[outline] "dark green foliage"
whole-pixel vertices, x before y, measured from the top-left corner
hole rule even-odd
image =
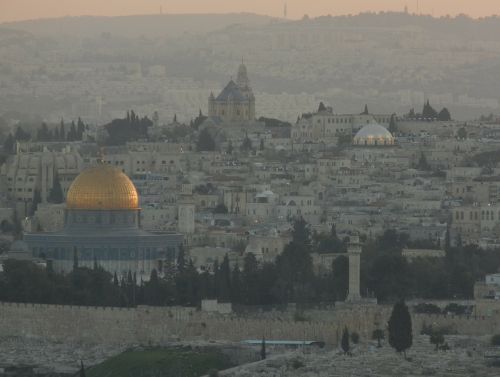
[[[310,231],[307,223],[302,218],[295,221],[292,232],[292,242],[285,246],[282,254],[278,256],[276,260],[277,274],[277,285],[276,289],[280,292],[279,294],[281,302],[304,302],[310,300],[311,296],[311,288],[310,284],[313,279],[313,274],[312,259],[310,255],[311,249],[311,242]]]
[[[218,376],[218,370],[223,370],[228,368],[234,366],[222,353],[217,350],[209,348],[203,349],[193,349],[189,347],[182,348],[152,348],[141,350],[130,350],[109,359],[98,365],[93,367],[86,372],[89,377],[118,377],[147,376],[176,377],[180,376],[187,377],[196,377],[208,374],[211,376]]]
[[[180,305],[197,306],[203,298],[216,298],[222,301],[230,301],[237,305],[281,305],[290,302],[297,302],[299,312],[303,304],[344,300],[348,283],[348,259],[342,255],[334,260],[331,271],[324,270],[320,275],[313,275],[312,262],[310,252],[317,250],[318,244],[311,235],[307,224],[300,219],[294,224],[292,240],[275,263],[258,263],[253,253],[244,254],[244,245],[237,246],[237,250],[244,255],[242,268],[229,264],[229,257],[214,264],[214,272],[198,272],[191,261],[186,258],[183,248],[178,251],[177,259],[163,265],[161,272],[153,271],[149,282],[138,281],[132,272],[121,276],[108,276],[109,290],[115,295],[105,295],[100,301],[103,306],[168,305]],[[427,299],[468,299],[473,297],[473,284],[486,274],[496,272],[500,266],[500,253],[496,250],[486,251],[470,246],[448,249],[445,258],[418,258],[410,263],[401,256],[401,251],[408,243],[408,236],[389,230],[377,239],[366,241],[361,256],[361,291],[372,293],[382,302],[392,301],[401,297],[417,297]],[[18,295],[18,286],[14,284],[5,285],[0,278],[0,300],[15,301],[22,300],[47,303],[90,304],[96,301],[89,298],[89,293],[80,294],[73,282],[81,275],[78,256],[76,251],[74,257],[74,273],[55,279],[59,275],[52,273],[52,279],[62,283],[51,290],[56,293],[44,296],[37,293],[37,287],[48,283],[43,281],[38,283],[40,275],[32,272],[31,265],[20,265],[16,269],[23,277],[25,285],[36,287]],[[14,218],[12,222],[5,221],[0,226],[1,231],[19,236],[21,228],[19,220]],[[458,315],[470,314],[470,308],[450,304],[445,311]],[[421,304],[414,311],[437,312],[435,308]],[[98,258],[92,271],[100,270]],[[336,238],[335,229],[327,237]]]
[[[34,191],[33,200],[30,209],[30,216],[33,216],[37,210],[38,208],[38,206],[42,201],[41,195],[39,189],[35,189]]]
[[[226,214],[228,213],[228,209],[225,205],[224,203],[220,203],[214,208],[213,213],[216,214]]]
[[[240,147],[240,150],[246,152],[252,151],[253,149],[252,143],[249,137],[247,136],[245,136]]]
[[[330,233],[320,233],[314,232],[312,236],[312,248],[314,252],[320,253],[343,253],[347,252],[347,248],[344,242],[339,239],[336,232],[335,224],[333,224]]]
[[[422,151],[418,162],[416,167],[418,168],[416,169],[427,171],[431,170],[431,168],[427,161],[427,159],[424,153]]]
[[[430,343],[435,345],[435,350],[438,351],[439,347],[445,342],[444,333],[440,329],[436,329],[432,331],[429,338],[430,342]]]
[[[443,310],[444,313],[449,313],[455,315],[462,315],[467,314],[468,310],[468,308],[467,306],[454,303],[451,303],[447,305]]]
[[[81,363],[79,374],[79,377],[84,377],[86,376],[85,371],[84,365],[82,360]]]
[[[9,134],[5,140],[3,146],[3,148],[4,152],[10,154],[14,152],[14,146],[16,141],[11,133],[9,133]]]
[[[304,367],[304,365],[303,361],[297,358],[294,358],[292,362],[292,368],[294,369],[298,369]]]
[[[214,151],[216,148],[216,144],[208,128],[204,127],[200,132],[198,136],[198,138],[196,146],[197,151]]]
[[[404,352],[406,358],[406,350],[410,348],[412,344],[412,326],[411,317],[408,308],[403,300],[400,300],[394,305],[391,316],[388,323],[389,339],[389,344],[398,352]]]
[[[383,330],[381,329],[375,329],[372,334],[372,339],[377,340],[377,346],[378,348],[382,347],[381,342],[385,337],[385,334]]]
[[[350,336],[350,340],[351,340],[353,344],[358,344],[360,339],[360,337],[358,333],[356,332],[352,332]]]
[[[433,119],[438,118],[438,114],[436,110],[430,105],[429,100],[426,100],[428,101],[424,104],[422,112],[422,117],[428,119]]]
[[[369,113],[367,104],[365,104],[364,111],[360,114],[363,115],[368,115]]]
[[[199,110],[199,114],[192,123],[191,126],[193,128],[197,130],[198,130],[200,126],[207,118],[207,117],[202,114],[201,109]]]
[[[350,351],[350,349],[349,332],[346,326],[343,331],[341,341],[341,347],[345,355],[346,354]]]
[[[24,129],[20,126],[18,126],[15,133],[14,137],[16,141],[26,141],[30,139],[31,137],[30,133],[23,130]]]
[[[500,334],[496,334],[491,337],[491,344],[494,346],[500,346]]]
[[[131,141],[135,141],[143,139],[147,139],[147,129],[152,126],[152,121],[146,117],[140,118],[132,111],[126,113],[127,114],[126,118],[113,120],[104,126],[109,135],[106,141],[106,145],[123,145],[127,142]],[[75,140],[78,136],[78,131],[76,127],[73,123],[67,137],[68,140]]]
[[[461,127],[457,132],[457,137],[462,140],[466,139],[467,137],[467,132],[465,127]]]
[[[72,272],[66,275],[53,274],[49,269],[43,269],[28,261],[5,260],[3,278],[0,283],[0,300],[5,301],[80,305],[103,306],[118,306],[119,288],[112,284],[112,275],[100,268],[95,269],[77,268]]]
[[[59,179],[58,175],[54,175],[53,184],[53,185],[50,191],[47,199],[50,203],[59,204],[63,202],[64,201],[64,197],[61,185]]]
[[[262,340],[260,353],[261,359],[262,360],[266,359],[266,342],[264,337]]]
[[[327,109],[323,102],[320,102],[318,109],[318,112],[322,112],[327,110]]]
[[[346,297],[348,288],[349,264],[347,256],[340,256],[334,260],[332,264],[332,268],[331,281],[330,285],[333,290],[333,298],[337,301],[344,301]]]
[[[431,314],[441,314],[441,309],[437,306],[433,304],[427,303],[419,303],[421,304],[417,304],[414,308],[414,313]]]
[[[397,132],[396,115],[394,114],[391,115],[389,126],[388,129],[391,134],[395,135]]]
[[[439,113],[438,116],[438,120],[441,121],[451,121],[451,115],[449,111],[445,106]]]

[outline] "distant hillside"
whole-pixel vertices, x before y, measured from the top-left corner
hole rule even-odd
[[[29,32],[39,36],[49,36],[60,35],[86,37],[91,37],[106,33],[128,37],[137,37],[141,36],[152,37],[164,36],[171,37],[177,37],[186,33],[196,34],[205,33],[236,24],[246,25],[251,27],[267,24],[275,20],[270,17],[247,13],[239,13],[235,14],[187,14],[143,15],[112,17],[82,16],[20,21],[0,24],[1,27]]]

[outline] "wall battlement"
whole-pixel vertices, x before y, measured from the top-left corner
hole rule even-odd
[[[132,345],[137,344],[159,344],[180,340],[216,340],[239,341],[245,339],[269,339],[300,340],[305,339],[322,341],[333,345],[338,344],[344,326],[359,333],[362,339],[370,339],[374,328],[385,328],[392,308],[385,306],[355,307],[338,309],[305,311],[303,319],[294,320],[292,316],[276,312],[248,315],[224,314],[203,312],[194,308],[176,307],[156,307],[140,306],[136,308],[122,308],[75,306],[0,302],[0,337],[16,337],[43,338],[56,341],[71,341],[75,342]],[[472,318],[415,314],[413,318],[415,332],[419,332],[423,325],[453,326],[459,334],[472,335],[484,335],[500,331],[500,320],[494,317],[480,318]]]

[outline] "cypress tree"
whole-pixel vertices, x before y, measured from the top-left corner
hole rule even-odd
[[[343,349],[344,354],[348,354],[349,350],[350,350],[349,337],[349,332],[347,328],[348,327],[345,327],[342,334],[341,345],[342,351]]]
[[[82,359],[81,361],[81,365],[79,373],[79,377],[84,377],[86,376],[85,371],[84,365]]]
[[[396,121],[395,116],[395,114],[392,114],[390,120],[389,126],[388,128],[389,132],[394,135],[397,131]]]
[[[389,344],[399,353],[403,352],[406,359],[406,350],[410,348],[412,344],[412,323],[410,314],[407,306],[403,300],[400,300],[394,305],[391,316],[388,323],[389,339]]]
[[[62,141],[66,140],[65,126],[64,121],[61,117],[61,120],[59,130],[59,139]]]
[[[53,185],[49,193],[48,200],[51,203],[59,204],[63,202],[64,201],[64,197],[61,185],[57,174],[55,174],[54,177],[53,181]]]
[[[260,355],[262,360],[266,359],[266,346],[265,337],[262,338],[262,339]]]

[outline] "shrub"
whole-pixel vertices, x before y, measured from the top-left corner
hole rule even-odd
[[[436,349],[435,347],[436,352],[442,344],[444,344],[445,341],[444,336],[442,332],[438,330],[436,330],[432,332],[430,336],[430,342],[435,345]]]
[[[359,343],[360,336],[359,335],[357,332],[352,332],[350,337],[352,342],[352,343],[357,344]]]
[[[304,363],[299,359],[295,359],[292,361],[292,365],[293,369],[298,369],[302,367],[304,367]]]
[[[428,314],[441,314],[441,309],[437,306],[433,304],[427,303],[421,303],[414,306],[414,311],[415,313]]]
[[[382,347],[381,342],[385,337],[385,334],[383,330],[381,329],[375,329],[372,334],[372,338],[373,340],[377,340],[377,345],[379,348]]]
[[[450,313],[456,315],[463,315],[467,313],[468,309],[468,307],[464,305],[460,305],[455,303],[450,303],[444,308],[444,312],[446,313]]]
[[[491,344],[495,346],[500,346],[500,334],[496,334],[491,337]]]

